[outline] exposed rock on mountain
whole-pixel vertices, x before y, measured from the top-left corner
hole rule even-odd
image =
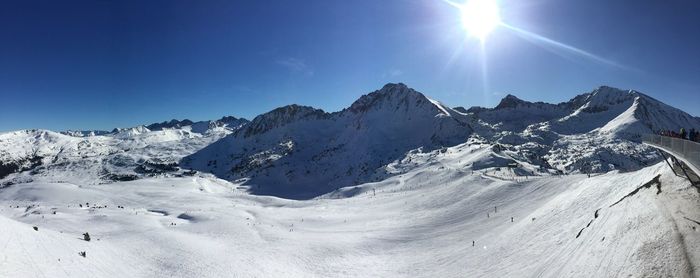
[[[165,128],[179,128],[192,125],[194,122],[190,121],[192,120],[185,119],[181,121],[174,119],[170,121],[166,121],[159,123],[155,123],[145,126],[150,130],[154,130],[152,131],[161,130]]]

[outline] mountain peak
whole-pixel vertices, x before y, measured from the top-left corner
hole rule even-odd
[[[164,121],[159,123],[155,123],[145,126],[147,128],[152,131],[161,130],[165,128],[179,128],[185,126],[192,125],[193,123],[190,119],[185,119],[181,121],[176,119],[173,119],[169,121]]]
[[[240,119],[233,116],[223,116],[223,117],[217,120],[217,121],[224,122],[231,122],[236,121],[243,120],[245,119],[241,118]]]
[[[373,108],[380,107],[389,102],[397,105],[412,103],[411,99],[415,100],[419,103],[428,102],[430,101],[422,94],[402,83],[388,83],[381,88],[381,89],[362,96],[350,106],[349,110],[354,113],[359,113],[367,111]],[[395,105],[390,106],[395,107]]]
[[[114,128],[111,133],[113,134],[127,137],[143,133],[149,132],[150,130],[146,127],[142,125],[137,126],[128,128]]]
[[[606,85],[601,85],[594,91],[624,91],[624,90],[614,87]]]
[[[248,137],[257,134],[263,133],[274,128],[280,127],[296,121],[308,119],[320,119],[325,118],[329,115],[325,111],[308,106],[304,106],[295,104],[282,106],[260,115],[253,119],[242,132],[244,137]]]
[[[523,101],[521,99],[516,96],[511,94],[507,94],[503,99],[504,100],[508,99],[513,100]]]
[[[526,103],[526,101],[522,100],[515,96],[510,94],[507,94],[500,102],[495,108],[496,109],[510,108],[514,108],[518,106],[520,104]]]
[[[381,92],[404,92],[410,90],[411,90],[408,86],[403,83],[387,83],[378,91]]]
[[[295,104],[291,104],[276,108],[267,113],[262,115],[272,114],[274,115],[278,114],[287,115],[294,117],[299,115],[304,116],[311,114],[325,113],[323,110],[314,108],[313,107]]]
[[[227,126],[230,128],[232,128],[246,124],[250,121],[244,118],[237,118],[233,116],[225,116],[217,120],[211,122],[216,124],[214,125],[222,125]]]
[[[645,95],[635,90],[625,90],[613,87],[603,85],[597,88],[588,94],[591,98],[595,97],[602,98],[625,98],[623,99],[633,98],[639,96],[645,96]]]
[[[592,93],[595,94],[616,94],[627,93],[631,91],[632,90],[624,90],[610,86],[602,85],[595,89]]]

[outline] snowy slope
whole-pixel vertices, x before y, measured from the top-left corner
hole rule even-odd
[[[688,277],[700,270],[700,246],[698,192],[661,164],[624,174],[614,172],[589,178],[583,175],[532,177],[527,179],[507,170],[482,169],[472,172],[468,166],[494,156],[489,145],[474,143],[413,155],[413,160],[393,164],[396,175],[382,181],[344,188],[312,200],[298,201],[246,194],[234,184],[213,178],[158,178],[116,183],[106,186],[83,186],[67,183],[33,183],[11,186],[0,191],[0,246],[5,247],[0,262],[0,276],[105,277],[523,277],[609,277],[613,276]],[[90,232],[92,242],[81,241],[83,232]],[[657,174],[661,193],[653,182]],[[86,258],[78,256],[79,251],[87,251]]]

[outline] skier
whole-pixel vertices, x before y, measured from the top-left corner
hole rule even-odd
[[[90,236],[88,232],[87,232],[83,234],[84,238],[84,240],[89,242],[91,240]]]

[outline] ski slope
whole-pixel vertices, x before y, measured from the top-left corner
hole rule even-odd
[[[699,193],[684,180],[673,175],[666,165],[661,163],[633,172],[624,173],[612,172],[597,175],[523,176],[529,166],[515,172],[493,167],[474,171],[468,166],[493,160],[494,152],[478,145],[464,144],[441,151],[416,154],[410,162],[397,162],[389,166],[395,175],[378,182],[343,188],[310,200],[300,201],[248,194],[236,184],[207,175],[175,178],[152,178],[101,185],[35,182],[7,187],[0,191],[0,277],[623,277],[691,277],[700,271],[700,224]],[[659,176],[661,191],[658,195],[656,183],[636,190]],[[83,232],[90,232],[91,242],[82,241]],[[85,259],[77,254],[86,251]]]

